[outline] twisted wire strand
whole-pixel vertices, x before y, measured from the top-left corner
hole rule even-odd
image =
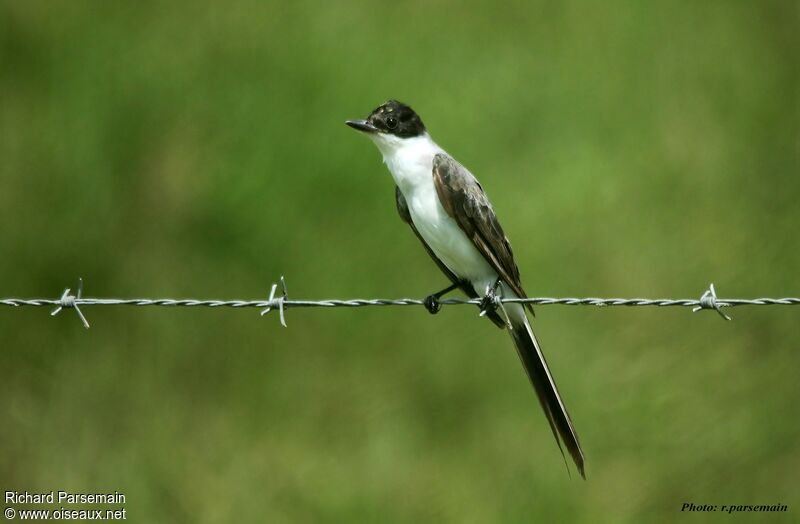
[[[257,308],[276,307],[276,301],[232,299],[228,300],[206,299],[138,298],[123,299],[113,298],[88,298],[74,299],[73,304],[79,306],[136,306]],[[630,307],[641,306],[672,307],[698,307],[702,305],[700,299],[597,298],[593,297],[571,298],[532,297],[523,299],[515,298],[500,298],[501,303],[529,303],[533,305],[557,305],[611,307],[620,306]],[[283,300],[284,308],[339,307],[403,306],[418,306],[425,305],[424,300],[408,298],[386,299],[376,298],[374,299],[353,299]],[[785,298],[765,298],[743,299],[716,298],[716,304],[721,307],[787,305],[800,305],[800,298],[787,297]],[[2,298],[0,305],[11,306],[51,306],[72,307],[63,305],[60,299],[33,298]],[[443,305],[481,305],[481,299],[443,299],[438,302]]]
[[[408,298],[388,299],[347,299],[289,300],[285,280],[281,276],[280,283],[281,294],[277,296],[278,284],[273,284],[268,299],[252,300],[181,299],[163,298],[100,298],[82,297],[83,281],[79,280],[77,293],[73,295],[68,287],[58,299],[36,298],[0,298],[0,305],[16,307],[23,306],[56,306],[50,315],[57,315],[63,308],[74,309],[85,327],[89,329],[89,324],[81,310],[80,306],[119,306],[202,307],[261,308],[263,315],[275,309],[279,310],[281,324],[286,326],[285,310],[290,308],[329,307],[412,306],[427,306],[425,300]],[[699,299],[641,298],[602,298],[596,297],[570,298],[535,297],[529,298],[512,298],[494,297],[493,304],[498,307],[505,303],[524,303],[536,305],[556,305],[610,307],[639,307],[643,306],[664,307],[691,307],[696,312],[704,309],[714,310],[726,320],[732,320],[721,309],[730,307],[750,306],[800,305],[800,297],[742,299],[738,298],[718,298],[712,283]],[[486,307],[485,301],[479,298],[471,299],[448,298],[437,301],[442,305],[475,305]]]

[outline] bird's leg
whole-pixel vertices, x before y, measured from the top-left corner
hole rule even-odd
[[[497,308],[498,304],[497,298],[498,296],[497,292],[500,286],[501,279],[499,275],[495,283],[491,288],[487,286],[486,294],[482,299],[480,305],[481,313],[480,311],[480,316],[485,316],[488,312]],[[502,307],[501,302],[500,305]]]
[[[452,284],[452,285],[436,293],[432,294],[428,296],[424,299],[424,304],[429,313],[434,314],[438,313],[441,307],[439,300],[443,295],[457,288],[459,286],[456,284]]]

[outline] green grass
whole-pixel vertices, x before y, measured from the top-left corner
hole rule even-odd
[[[87,296],[265,297],[272,281],[285,274],[292,298],[425,296],[445,282],[394,210],[392,181],[373,145],[343,125],[345,119],[362,117],[387,98],[403,99],[419,111],[435,139],[480,177],[513,244],[527,290],[537,296],[697,296],[713,280],[721,297],[800,295],[797,13],[793,2],[515,2],[509,3],[235,2],[2,2],[0,8],[0,296],[54,296],[82,275]],[[587,455],[587,482],[569,476],[508,338],[469,308],[446,308],[435,318],[421,308],[292,310],[288,330],[250,310],[85,308],[93,329],[86,332],[70,310],[52,320],[42,308],[0,309],[0,483],[4,490],[122,491],[133,522],[668,522],[704,517],[679,512],[682,504],[789,504],[789,512],[766,517],[784,523],[798,509],[797,473],[800,463],[798,312],[792,308],[735,309],[728,324],[712,313],[667,309],[588,309],[539,307],[535,325]]]

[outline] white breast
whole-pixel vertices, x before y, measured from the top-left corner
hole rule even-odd
[[[442,206],[436,193],[432,178],[426,184],[418,186],[406,197],[413,223],[423,238],[440,260],[455,274],[472,282],[478,286],[485,287],[485,281],[494,281],[497,275],[454,219],[449,216]]]
[[[404,139],[401,143],[377,144],[384,154],[384,159],[397,185],[405,197],[413,223],[422,237],[437,257],[456,275],[472,282],[477,292],[483,294],[487,285],[492,285],[497,278],[497,274],[491,267],[454,220],[449,216],[440,203],[434,184],[432,174],[433,157],[439,153],[447,154],[426,135],[412,139]]]

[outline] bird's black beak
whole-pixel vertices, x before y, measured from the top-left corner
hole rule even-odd
[[[376,133],[380,130],[366,120],[347,120],[346,123],[349,126],[357,130],[368,133]]]

